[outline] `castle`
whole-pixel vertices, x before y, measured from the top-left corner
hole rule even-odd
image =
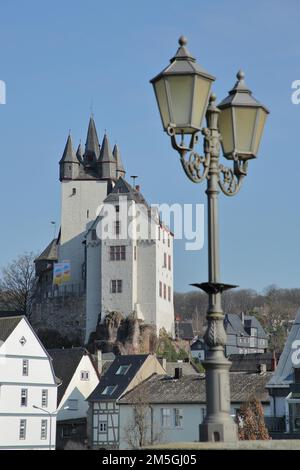
[[[71,135],[69,135],[62,157],[59,163],[61,188],[61,223],[58,237],[53,240],[35,261],[38,284],[38,292],[33,322],[38,327],[51,327],[67,334],[79,331],[82,344],[88,344],[92,338],[97,338],[97,329],[106,322],[113,312],[117,312],[121,318],[134,318],[140,324],[153,326],[157,335],[162,328],[174,336],[173,277],[173,235],[160,219],[159,213],[148,205],[138,186],[130,185],[125,178],[126,173],[122,162],[119,148],[116,144],[112,150],[106,133],[100,146],[93,116],[90,116],[85,148],[80,144],[76,152],[73,147]],[[59,285],[53,285],[53,271],[58,263],[68,263],[70,273]]]

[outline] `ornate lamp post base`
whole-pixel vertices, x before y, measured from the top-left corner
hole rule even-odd
[[[214,442],[223,441],[234,441],[238,440],[237,425],[227,411],[230,406],[229,370],[232,364],[224,357],[223,350],[215,351],[214,357],[209,358],[203,363],[206,370],[206,389],[210,394],[209,400],[207,400],[207,417],[200,426],[200,441],[210,441]]]

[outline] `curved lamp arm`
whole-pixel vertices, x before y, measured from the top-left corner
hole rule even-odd
[[[190,180],[195,183],[200,183],[206,179],[209,171],[210,163],[210,137],[211,133],[209,129],[205,128],[202,132],[204,134],[205,138],[204,150],[205,156],[202,156],[193,150],[199,139],[198,133],[192,134],[189,146],[184,146],[183,134],[182,139],[180,144],[178,144],[174,127],[169,126],[167,130],[168,134],[171,138],[172,147],[180,154],[180,158],[181,164],[185,173]]]
[[[225,195],[229,196],[233,196],[238,193],[242,185],[243,180],[247,174],[248,161],[243,160],[239,160],[237,156],[234,156],[233,164],[233,168],[224,167],[221,163],[219,166],[219,186],[221,190]]]

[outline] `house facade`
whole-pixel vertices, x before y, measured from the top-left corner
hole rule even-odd
[[[163,375],[165,376],[154,375],[121,397],[118,402],[119,407],[120,449],[127,449],[137,446],[140,436],[136,430],[138,418],[141,430],[143,428],[143,445],[149,445],[158,443],[191,442],[199,442],[199,426],[203,421],[206,415],[206,403],[205,376],[201,374],[185,376],[177,370],[174,376]],[[265,417],[270,415],[270,399],[265,388],[266,383],[270,379],[271,373],[257,374],[239,373],[230,373],[231,405],[231,415],[235,417],[242,404],[254,394],[263,406]],[[141,404],[139,397],[144,397]]]
[[[58,389],[57,402],[57,449],[64,449],[69,442],[86,445],[87,441],[87,425],[88,403],[86,399],[98,385],[100,376],[98,369],[98,365],[94,359],[85,348],[76,348],[47,350],[51,357],[55,374],[59,379],[61,384]]]
[[[255,316],[244,315],[243,312],[241,315],[233,314],[225,314],[224,326],[227,336],[227,342],[225,348],[226,355],[228,356],[232,354],[253,354],[266,352],[268,345],[268,336]]]
[[[52,365],[52,361],[26,318],[22,316],[0,317],[0,445],[0,449],[35,449],[54,450],[56,434],[56,411],[57,389],[58,385]]]
[[[119,398],[125,393],[154,374],[167,374],[158,360],[155,355],[148,355],[130,355],[118,356],[110,366],[106,373],[102,376],[98,385],[94,391],[88,398],[89,406],[89,423],[90,447],[94,449],[104,448],[109,449],[118,449],[120,442],[120,415]]]

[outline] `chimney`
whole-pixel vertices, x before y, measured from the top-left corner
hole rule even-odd
[[[176,367],[174,373],[175,371],[174,375],[174,379],[181,379],[183,375],[183,371],[181,367]]]
[[[97,356],[97,366],[98,372],[101,376],[102,370],[102,352],[99,348],[96,352]]]
[[[240,316],[241,320],[241,321],[244,327],[244,325],[245,317],[244,312],[241,312]]]
[[[267,368],[266,364],[262,363],[260,364],[258,364],[258,372],[259,374],[263,374],[266,373],[267,369]]]
[[[276,370],[277,364],[276,354],[274,350],[273,352],[271,362],[271,370],[274,371]]]
[[[157,359],[159,360],[159,361],[164,370],[166,371],[167,365],[167,359],[162,357]]]

